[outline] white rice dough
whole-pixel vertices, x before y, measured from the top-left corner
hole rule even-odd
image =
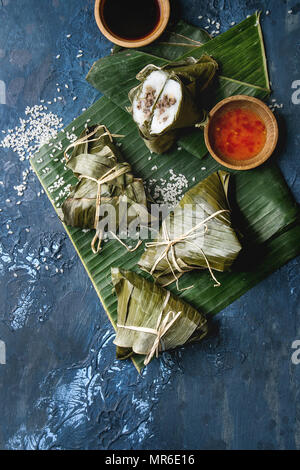
[[[179,82],[173,79],[169,79],[167,82],[155,107],[150,131],[152,135],[160,134],[167,128],[172,124],[175,119],[181,102],[182,96],[182,91],[181,86]]]
[[[133,117],[138,126],[142,126],[144,122],[150,120],[153,108],[167,80],[167,74],[160,70],[151,72],[145,81],[144,81],[142,89],[139,95],[134,98],[133,105]]]

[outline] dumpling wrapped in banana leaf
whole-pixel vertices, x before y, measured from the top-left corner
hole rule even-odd
[[[176,140],[178,130],[196,125],[204,121],[206,115],[199,101],[200,94],[209,86],[216,73],[218,66],[214,59],[207,55],[203,55],[199,60],[190,57],[181,62],[171,63],[160,68],[150,64],[143,69],[136,77],[142,83],[130,91],[129,96],[132,105],[129,109],[145,143],[152,152],[161,154],[169,150]]]
[[[206,317],[185,302],[158,285],[152,283],[133,272],[115,268],[111,268],[112,280],[115,292],[118,298],[118,310],[116,338],[114,342],[117,346],[117,359],[126,359],[135,353],[146,356],[144,364],[148,364],[154,355],[158,355],[160,351],[170,350],[188,343],[200,341],[207,333],[208,329]]]
[[[147,200],[142,179],[133,177],[130,165],[124,161],[119,149],[114,145],[112,135],[105,126],[98,125],[85,130],[78,139],[66,149],[65,154],[67,161],[66,166],[71,169],[79,181],[76,185],[71,188],[69,195],[62,205],[60,213],[60,217],[66,225],[87,229],[96,229],[96,234],[92,243],[92,248],[95,253],[100,250],[103,233],[99,224],[101,220],[101,206],[115,209],[111,219],[111,225],[115,234],[121,222],[125,217],[127,225],[137,217],[146,221],[148,216],[147,207]],[[66,153],[72,148],[70,158]],[[128,210],[134,207],[133,211]],[[96,248],[97,239],[98,243]]]
[[[186,272],[196,269],[208,269],[217,286],[221,285],[214,276],[213,270],[223,272],[229,270],[241,250],[241,245],[231,221],[231,213],[228,201],[228,193],[230,178],[230,174],[224,171],[219,171],[209,176],[187,192],[178,205],[164,220],[157,239],[146,244],[147,248],[138,264],[141,269],[149,273],[162,285],[168,285],[176,281],[178,289],[178,279]]]

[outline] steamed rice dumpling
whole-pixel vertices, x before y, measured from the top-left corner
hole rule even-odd
[[[229,270],[241,250],[241,245],[231,222],[231,214],[228,201],[228,194],[230,174],[222,170],[211,175],[187,192],[178,205],[164,220],[157,239],[146,244],[147,248],[138,264],[141,269],[149,273],[162,285],[168,285],[176,281],[178,286],[178,279],[186,272],[196,269],[208,269],[217,286],[220,285],[214,275],[213,270],[222,272]]]
[[[160,351],[170,350],[188,343],[199,341],[206,335],[208,330],[206,317],[182,300],[176,297],[168,291],[157,285],[152,283],[135,273],[117,268],[111,268],[112,280],[118,300],[118,310],[116,338],[114,342],[117,346],[117,359],[126,359],[135,353],[146,356],[144,364],[148,364],[154,355],[158,355]]]
[[[181,62],[169,64],[161,68],[151,65],[146,66],[136,77],[142,83],[130,91],[129,96],[132,106],[129,110],[139,129],[141,135],[149,149],[153,152],[161,154],[170,149],[177,137],[178,129],[189,127],[202,122],[206,115],[199,102],[200,94],[209,86],[219,66],[210,56],[204,55],[198,60],[191,57]]]
[[[77,141],[70,145],[65,154],[67,161],[66,166],[71,169],[78,180],[77,184],[72,187],[69,195],[61,207],[61,219],[67,225],[87,229],[96,229],[96,233],[92,243],[92,248],[95,253],[100,250],[103,233],[101,225],[101,208],[113,209],[110,226],[114,228],[113,235],[117,230],[121,221],[125,218],[127,225],[137,217],[148,222],[147,201],[142,179],[135,178],[132,173],[130,165],[124,161],[119,149],[114,145],[112,136],[106,127],[99,125],[85,130]],[[70,157],[66,154],[71,147],[73,149]]]

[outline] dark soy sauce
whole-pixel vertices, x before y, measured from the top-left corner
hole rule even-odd
[[[111,33],[121,38],[129,40],[135,40],[147,37],[156,27],[160,19],[160,8],[157,0],[105,0],[102,12],[102,17]]]

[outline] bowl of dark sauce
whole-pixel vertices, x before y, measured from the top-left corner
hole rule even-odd
[[[100,30],[108,39],[114,43],[127,48],[132,48],[141,47],[151,43],[159,37],[165,29],[169,20],[170,14],[170,5],[169,0],[96,0],[95,5],[95,16],[97,24]]]

